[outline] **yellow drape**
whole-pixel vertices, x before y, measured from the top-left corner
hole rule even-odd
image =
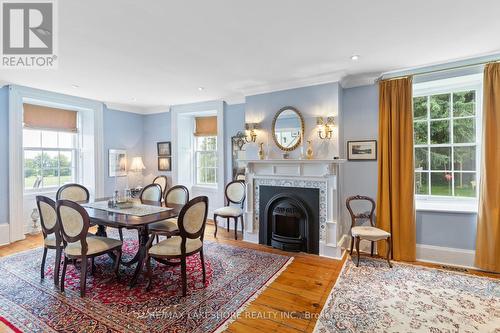
[[[379,137],[378,170],[377,219],[377,225],[392,234],[392,255],[395,260],[414,261],[416,257],[416,236],[414,198],[413,120],[412,99],[412,78],[401,78],[379,82]],[[379,242],[378,247],[380,254],[385,255],[386,251],[386,246],[384,242]]]
[[[483,136],[481,174],[477,231],[475,261],[476,266],[485,270],[492,271],[500,273],[500,158],[500,63],[490,63],[485,66],[484,73],[484,82],[483,87],[484,91],[483,114]]]

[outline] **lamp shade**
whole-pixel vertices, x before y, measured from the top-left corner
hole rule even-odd
[[[130,168],[131,171],[141,171],[145,169],[147,169],[146,168],[143,162],[142,157],[134,157],[132,160],[132,162]]]

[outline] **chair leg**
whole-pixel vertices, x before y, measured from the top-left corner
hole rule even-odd
[[[242,234],[244,234],[244,220],[243,215],[240,216],[241,222]]]
[[[117,280],[119,280],[119,268],[121,260],[122,254],[122,252],[121,247],[120,249],[115,252],[117,252],[115,264],[114,270]]]
[[[389,237],[386,239],[387,245],[387,261],[390,268],[392,268],[392,263],[391,265],[390,257],[392,250],[392,246],[391,237]]]
[[[237,240],[237,225],[238,219],[236,216],[234,219],[234,228],[235,236],[235,240]]]
[[[123,241],[123,233],[122,228],[120,228],[118,229],[120,241],[124,242]]]
[[[357,260],[356,267],[359,267],[360,255],[359,247],[360,241],[360,237],[356,237],[356,244]]]
[[[91,260],[91,275],[94,276],[96,268],[95,263],[95,257],[92,257]]]
[[[42,257],[41,270],[40,274],[41,272],[41,279],[44,279],[45,261],[46,263],[47,251],[48,251],[46,247],[44,247],[43,255]]]
[[[216,238],[217,233],[218,229],[217,220],[218,215],[214,214],[213,221],[214,221],[215,229],[214,234],[214,238]]]
[[[86,256],[83,256],[82,259],[81,263],[80,278],[80,296],[83,297],[85,296],[86,281],[86,277],[88,260]]]
[[[151,258],[148,254],[145,259],[147,271],[147,280],[146,289],[147,291],[151,290],[152,284],[152,275]]]
[[[375,256],[374,255],[374,241],[371,241],[371,257]]]
[[[182,292],[183,296],[186,296],[187,292],[187,281],[186,262],[186,257],[182,257],[181,260],[181,266],[182,284]]]
[[[61,252],[62,252],[61,248],[56,248],[56,256],[54,266],[54,283],[57,287],[59,284],[59,278],[61,259]]]
[[[60,288],[60,289],[63,293],[64,291],[65,278],[68,261],[69,260],[65,255],[64,257],[63,265],[63,269],[62,271],[60,283],[61,283]]]
[[[156,235],[156,243],[159,243],[159,237],[160,236]]]
[[[202,270],[203,282],[205,285],[206,281],[206,272],[204,259],[203,248],[200,251],[200,257],[202,266]]]
[[[355,241],[354,236],[351,236],[350,252],[351,257],[353,253],[353,251]]]
[[[228,218],[226,218],[227,226],[227,232],[231,231],[230,230],[230,219]]]

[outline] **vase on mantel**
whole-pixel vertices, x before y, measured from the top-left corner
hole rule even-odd
[[[314,152],[313,151],[312,147],[311,140],[309,140],[307,141],[308,145],[306,152],[306,158],[309,160],[313,159]]]
[[[264,160],[265,155],[263,147],[263,143],[261,143],[263,142],[259,143],[259,148],[258,155],[260,160]]]

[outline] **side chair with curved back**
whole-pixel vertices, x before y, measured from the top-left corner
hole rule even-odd
[[[44,239],[44,248],[41,266],[41,279],[44,279],[45,275],[45,266],[48,249],[56,249],[56,256],[54,266],[54,284],[59,285],[59,275],[61,259],[62,245],[62,239],[57,221],[56,203],[51,199],[45,196],[36,196],[37,207],[40,214],[40,219],[43,237]]]
[[[148,252],[146,257],[147,275],[148,280],[146,290],[150,290],[152,285],[152,278],[153,276],[151,264],[151,259],[161,263],[165,263],[171,259],[180,259],[181,264],[182,286],[182,295],[186,297],[187,291],[187,271],[186,258],[199,252],[201,261],[203,281],[205,285],[206,279],[205,266],[203,252],[203,242],[208,210],[208,198],[205,196],[200,196],[191,200],[181,209],[178,219],[179,235],[168,238],[152,246],[153,239],[155,238],[155,234],[153,233],[147,243]]]
[[[160,185],[160,186],[162,190],[162,199],[166,195],[168,187],[168,177],[164,175],[160,175],[154,178],[152,183]]]
[[[385,239],[387,243],[387,250],[386,257],[389,267],[393,268],[390,260],[390,256],[392,248],[391,235],[390,233],[375,227],[374,221],[375,201],[371,198],[366,196],[356,195],[357,196],[352,196],[346,199],[346,205],[351,217],[351,242],[350,253],[352,257],[354,241],[356,241],[357,260],[356,265],[358,268],[360,258],[359,245],[361,238],[371,242],[371,256],[374,256],[374,245],[376,241],[384,240]],[[361,202],[368,202],[370,205],[370,212],[354,213],[352,205],[354,201]],[[356,226],[357,220],[369,220],[370,224],[369,226]]]
[[[229,224],[230,218],[233,218],[235,223],[235,241],[237,238],[237,229],[238,219],[242,218],[241,219],[241,223],[242,233],[244,232],[243,209],[246,193],[245,183],[240,180],[236,180],[227,184],[225,188],[225,201],[226,206],[218,209],[214,210],[214,216],[213,218],[215,227],[214,236],[215,238],[217,233],[218,228],[217,221],[217,217],[221,217],[226,218],[227,224],[227,230],[229,233]],[[231,204],[239,205],[237,206],[231,206]]]
[[[75,263],[77,260],[81,260],[80,277],[80,296],[85,296],[86,283],[87,263],[88,259],[103,255],[109,253],[113,253],[116,255],[114,271],[118,279],[119,266],[122,253],[122,242],[111,238],[95,236],[88,233],[90,222],[88,214],[84,208],[74,201],[66,200],[59,200],[56,205],[59,228],[63,239],[64,248],[63,252],[64,256],[63,268],[61,276],[60,289],[64,291],[65,278],[68,261]]]
[[[69,184],[65,184],[59,188],[56,194],[56,200],[69,200],[77,202],[83,202],[89,200],[90,196],[88,189],[82,185],[74,183]]]

